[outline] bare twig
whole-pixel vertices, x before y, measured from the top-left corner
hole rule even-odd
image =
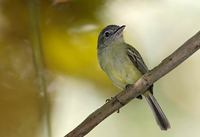
[[[155,82],[180,64],[189,57],[200,48],[200,30],[199,32],[186,42],[174,52],[160,63],[159,65],[141,77],[136,83],[131,86],[125,91],[123,91],[119,93],[113,98],[108,102],[91,114],[78,126],[65,136],[66,137],[82,137],[88,133],[101,122],[110,115],[114,112],[118,110],[126,104],[131,100],[139,95],[144,93],[146,89]]]
[[[30,0],[28,4],[29,4],[29,8],[30,26],[30,35],[32,47],[33,54],[33,58],[35,70],[37,75],[38,89],[40,93],[43,96],[39,96],[41,97],[42,109],[43,112],[42,112],[44,120],[43,127],[44,125],[44,136],[49,137],[51,137],[51,130],[50,117],[50,113],[49,108],[47,91],[46,82],[44,74],[44,66],[42,50],[41,38],[40,33],[41,35],[39,21],[40,20],[39,15],[40,17],[39,10],[39,0]]]

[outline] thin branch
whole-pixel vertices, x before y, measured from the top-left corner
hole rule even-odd
[[[47,92],[46,82],[44,74],[44,64],[42,51],[41,36],[39,20],[40,20],[39,17],[40,16],[39,11],[39,0],[30,0],[29,2],[28,0],[30,23],[30,36],[32,44],[33,58],[35,70],[37,75],[38,89],[41,95],[42,107],[42,112],[44,120],[43,126],[45,132],[44,133],[46,137],[51,137],[51,128],[50,119],[49,102]]]
[[[79,125],[64,137],[82,137],[86,135],[88,133],[101,122],[106,118],[113,113],[118,110],[130,101],[139,95],[144,93],[146,89],[148,89],[150,85],[151,85],[165,75],[182,63],[185,60],[189,57],[200,48],[200,30],[198,33],[191,38],[164,60],[156,67],[141,77],[136,83],[131,86],[125,91],[123,91],[119,93],[113,98],[108,102],[99,108],[91,114]]]

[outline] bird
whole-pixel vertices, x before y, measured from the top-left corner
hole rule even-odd
[[[132,46],[129,44],[125,42],[123,35],[124,30],[126,26],[124,25],[121,26],[117,25],[107,25],[99,34],[97,44],[97,51],[98,61],[102,70],[105,72],[114,85],[120,89],[124,90],[129,86],[137,81],[141,76],[149,71],[149,70],[142,57],[138,51]],[[153,94],[153,85],[151,85],[149,89],[142,95],[140,95],[136,98],[140,99],[144,98],[141,96],[144,96],[150,107],[154,115],[155,119],[161,130],[166,130],[170,128],[170,124],[166,116],[157,101]]]

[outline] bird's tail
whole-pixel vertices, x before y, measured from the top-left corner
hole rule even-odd
[[[147,91],[144,95],[147,101],[150,106],[151,110],[152,110],[157,123],[159,126],[161,130],[166,130],[170,128],[170,124],[167,118],[159,105],[157,101],[153,95],[150,91]]]

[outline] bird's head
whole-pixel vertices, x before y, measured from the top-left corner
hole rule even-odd
[[[123,38],[123,31],[125,27],[125,25],[120,26],[116,25],[109,25],[105,27],[100,33],[98,39],[98,49],[104,48],[110,46],[122,43],[124,41]]]

